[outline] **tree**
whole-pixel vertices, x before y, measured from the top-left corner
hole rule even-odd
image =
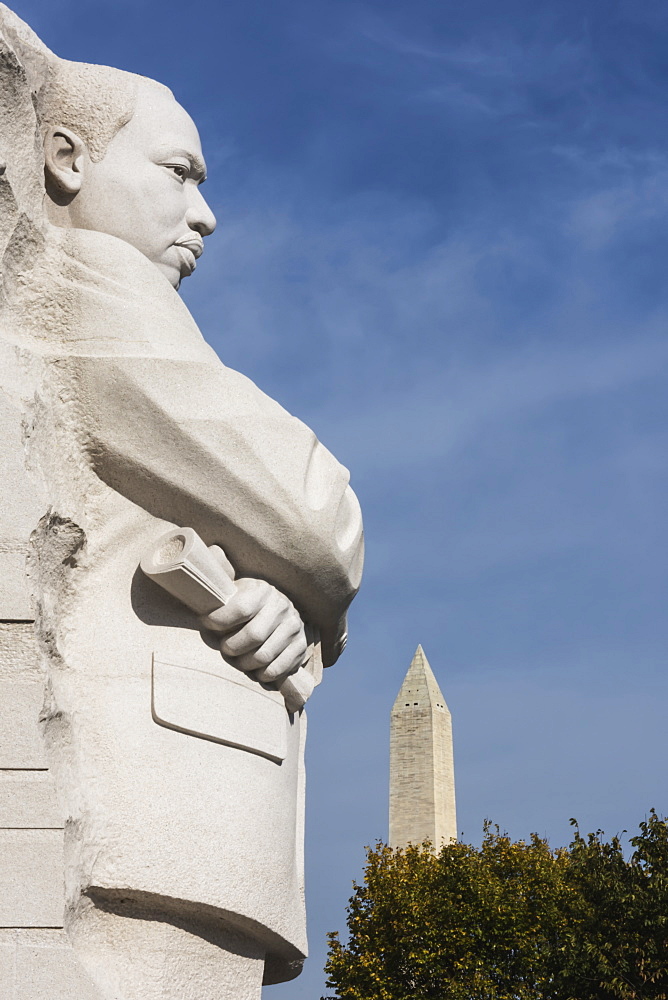
[[[640,823],[640,833],[629,841],[634,851],[626,861],[620,841],[616,836],[606,843],[600,830],[586,839],[577,832],[569,850],[569,880],[581,897],[577,923],[564,956],[562,975],[576,1000],[645,1000],[666,1000],[668,996],[668,824],[652,810],[648,820]]]
[[[632,855],[626,860],[619,837],[606,842],[601,831],[583,838],[577,828],[570,847],[552,850],[546,841],[533,834],[528,842],[515,842],[487,823],[480,849],[461,843],[446,844],[436,855],[427,844],[396,851],[380,843],[368,851],[364,882],[354,886],[347,917],[349,940],[343,945],[337,933],[331,933],[326,985],[336,992],[328,1000],[592,1000],[668,1000],[668,825],[653,812],[631,841]]]

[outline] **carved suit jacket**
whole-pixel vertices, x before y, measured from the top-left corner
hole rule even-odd
[[[82,894],[113,903],[130,895],[167,914],[189,907],[198,918],[221,917],[268,943],[267,982],[293,976],[306,951],[303,899],[303,779],[304,714],[287,714],[278,692],[266,691],[226,663],[191,613],[143,578],[137,566],[144,548],[171,525],[193,526],[208,544],[221,544],[239,574],[266,579],[290,597],[306,621],[320,629],[324,664],[333,664],[342,646],[346,610],[358,587],[362,562],[361,517],[346,471],[304,426],[242,375],[225,367],[202,337],[183,302],[157,269],[132,247],[102,233],[48,229],[44,243],[38,233],[22,241],[5,276],[6,299],[2,317],[4,349],[12,347],[34,392],[23,417],[28,460],[44,492],[44,513],[34,533],[30,574],[48,683],[43,725],[65,813],[67,904],[75,908]],[[272,755],[238,738],[187,720],[188,712],[215,714],[219,704],[231,727],[264,729],[260,737],[283,748]],[[184,714],[171,729],[159,724],[158,698]]]

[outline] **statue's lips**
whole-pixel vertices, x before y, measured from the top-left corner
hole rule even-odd
[[[202,239],[199,235],[195,234],[175,241],[174,246],[178,249],[182,265],[182,277],[186,274],[190,274],[195,270],[196,264],[196,260],[202,255],[204,248]]]
[[[203,239],[197,234],[192,234],[175,241],[174,245],[178,247],[183,247],[191,251],[191,252],[197,260],[202,254],[204,250]]]

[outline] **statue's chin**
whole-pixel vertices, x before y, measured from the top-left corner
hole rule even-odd
[[[182,279],[184,276],[178,267],[162,262],[154,262],[157,268],[167,279],[172,286],[177,290],[179,289]]]
[[[182,280],[192,274],[196,267],[196,256],[190,249],[184,246],[173,245],[165,256],[172,259],[163,259],[153,262],[174,288],[178,290]]]

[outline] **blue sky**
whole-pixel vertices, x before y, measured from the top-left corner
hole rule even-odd
[[[661,0],[392,0],[362,3],[345,0],[201,0],[196,6],[163,0],[16,0],[14,7],[59,55],[143,72],[168,84],[199,124],[211,174],[205,189],[220,226],[184,295],[203,331],[226,363],[243,371],[307,423],[349,468],[367,519],[368,563],[362,591],[353,608],[349,649],[314,697],[310,717],[307,867],[312,957],[300,981],[266,990],[268,1000],[316,1000],[323,992],[324,932],[342,927],[351,879],[360,874],[364,845],[387,835],[388,713],[417,642],[422,642],[454,715],[459,827],[467,840],[478,841],[485,816],[519,837],[538,830],[556,845],[568,841],[571,815],[586,829],[632,830],[652,806],[668,812],[666,712],[668,356],[668,6]]]

